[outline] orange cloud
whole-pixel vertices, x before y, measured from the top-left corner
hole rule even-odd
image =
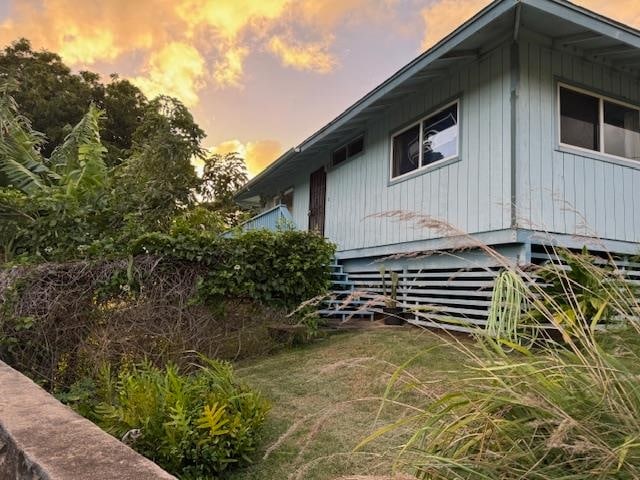
[[[236,38],[244,29],[257,23],[276,19],[280,17],[290,0],[182,0],[177,7],[177,13],[190,28],[190,34],[199,29],[205,29],[211,31],[216,35],[228,41]]]
[[[368,21],[375,18],[383,19],[397,0],[342,0],[338,2],[327,0],[95,0],[9,0],[8,19],[0,23],[0,42],[6,44],[20,37],[28,37],[35,48],[46,48],[58,53],[73,67],[88,68],[99,62],[112,62],[130,54],[141,60],[140,70],[132,72],[131,77],[150,95],[164,93],[177,96],[187,104],[194,105],[203,82],[210,81],[221,87],[241,86],[245,61],[252,52],[267,50],[278,55],[284,66],[323,73],[330,71],[336,63],[329,51],[337,24]],[[304,33],[304,41],[291,35],[294,31]]]
[[[308,70],[325,74],[331,72],[336,64],[336,61],[328,51],[332,39],[330,38],[320,42],[304,43],[299,43],[295,41],[289,36],[273,36],[269,42],[268,49],[273,53],[279,57],[283,65],[287,66],[300,70]]]
[[[180,42],[174,42],[167,45],[157,52],[153,52],[149,58],[143,75],[131,79],[147,96],[152,97],[162,94],[173,96],[179,98],[188,106],[194,106],[198,101],[198,90],[204,86],[205,66],[205,60],[193,46]]]
[[[228,48],[223,54],[223,58],[216,62],[213,75],[216,82],[219,86],[240,86],[244,71],[244,61],[249,52],[249,48],[239,47],[237,46]]]
[[[10,3],[9,19],[0,25],[0,42],[7,43],[20,37],[27,37],[32,41],[35,47],[51,49],[58,53],[70,64],[81,66],[89,65],[99,61],[110,61],[129,51],[150,48],[167,40],[173,31],[178,31],[170,0],[140,0],[133,2],[126,0],[93,1],[79,2],[75,0],[15,0]],[[167,18],[163,23],[155,21],[150,11],[154,12],[155,18]]]
[[[264,140],[253,142],[243,143],[236,139],[220,143],[210,149],[211,153],[225,154],[235,152],[239,154],[245,160],[250,177],[257,175],[259,173],[271,163],[279,157],[282,152],[282,146],[279,142],[272,140]]]

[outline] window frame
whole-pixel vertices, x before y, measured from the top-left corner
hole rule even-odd
[[[640,114],[640,106],[599,93],[597,91],[575,86],[559,80],[556,87],[556,138],[557,144],[560,150],[578,152],[578,154],[586,154],[591,157],[595,156],[608,160],[612,160],[623,163],[625,165],[640,168],[640,160],[611,154],[605,151],[605,143],[604,130],[605,126],[604,115],[605,111],[604,106],[604,101],[635,110]],[[598,136],[599,150],[594,150],[565,143],[562,142],[561,92],[562,88],[598,99]]]
[[[457,97],[416,120],[391,133],[389,144],[389,182],[393,183],[430,170],[438,168],[444,163],[448,163],[460,158],[461,152],[461,123],[460,118],[461,106],[461,97]],[[423,146],[424,138],[424,122],[430,118],[455,105],[456,107],[456,115],[458,131],[456,146],[456,154],[438,160],[427,165],[423,165],[424,150]],[[419,125],[419,164],[418,168],[397,176],[393,176],[394,162],[393,154],[394,148],[394,141],[396,137],[415,127]]]
[[[330,160],[329,164],[331,169],[338,168],[352,160],[352,159],[357,158],[365,153],[366,149],[366,132],[362,132],[352,137],[347,141],[343,143],[339,146],[331,150],[330,155]],[[348,151],[348,145],[360,139],[362,139],[363,146],[361,151],[356,154],[349,156]],[[345,160],[338,163],[334,163],[334,153],[343,148],[345,148]]]

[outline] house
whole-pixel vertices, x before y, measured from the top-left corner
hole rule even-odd
[[[261,205],[265,212],[244,226],[275,225],[274,216],[289,216],[296,228],[316,230],[338,245],[339,272],[346,284],[381,291],[380,259],[384,259],[385,276],[395,270],[400,276],[400,296],[406,304],[426,303],[442,305],[441,317],[423,323],[438,325],[457,315],[479,325],[484,322],[498,263],[480,249],[456,251],[463,237],[490,246],[512,261],[527,264],[545,257],[545,244],[612,252],[622,257],[640,252],[640,32],[564,0],[497,0],[279,159],[237,193],[239,203]],[[454,227],[438,225],[436,218]]]

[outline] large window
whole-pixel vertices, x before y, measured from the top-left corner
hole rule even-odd
[[[602,96],[559,84],[560,144],[575,147],[618,157],[635,160],[640,160],[640,109]]]
[[[426,167],[435,163],[457,157],[459,153],[459,130],[458,126],[459,108],[459,103],[457,100],[416,123],[393,135],[391,141],[391,177],[396,178]]]

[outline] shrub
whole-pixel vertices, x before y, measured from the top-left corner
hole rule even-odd
[[[259,433],[269,409],[268,402],[257,392],[236,382],[232,368],[229,363],[201,358],[201,363],[192,374],[184,374],[175,366],[170,364],[161,370],[147,363],[122,368],[114,379],[109,368],[104,369],[93,387],[93,395],[87,395],[87,382],[77,390],[86,393],[73,397],[73,391],[64,397],[75,408],[88,416],[106,431],[130,444],[136,450],[172,473],[185,478],[207,478],[216,477],[229,468],[249,461],[256,447]]]
[[[206,267],[207,273],[201,279],[198,286],[199,300],[206,302],[225,297],[247,298],[268,304],[291,307],[326,292],[329,286],[329,267],[336,248],[316,233],[287,230],[275,232],[264,230],[253,230],[228,239],[206,233],[196,234],[181,234],[174,236],[159,234],[145,235],[133,244],[132,253],[160,255],[178,260],[198,263]]]

